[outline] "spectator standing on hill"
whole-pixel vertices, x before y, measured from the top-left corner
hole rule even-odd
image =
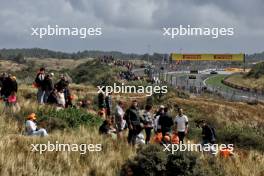
[[[40,68],[39,72],[38,72],[36,77],[35,80],[35,86],[38,90],[37,95],[37,100],[39,104],[43,104],[44,102],[44,97],[45,93],[43,85],[45,77],[45,68]]]
[[[122,131],[124,130],[125,126],[126,123],[124,119],[124,115],[125,113],[123,109],[124,107],[124,103],[121,101],[120,100],[116,106],[115,111],[115,126],[117,130],[117,137],[120,138],[122,137]]]
[[[60,76],[60,80],[54,85],[56,86],[54,86],[57,91],[57,97],[58,105],[61,107],[65,108],[67,104],[67,107],[68,105],[69,107],[71,102],[69,102],[70,94],[69,86],[69,82],[64,74],[61,74]],[[62,101],[62,96],[65,99],[63,100]],[[63,96],[62,94],[63,92]]]
[[[69,82],[67,82],[67,84],[64,90],[65,102],[65,108],[72,107],[73,107],[73,103],[72,102],[74,98],[74,97],[71,92],[69,85]]]
[[[11,81],[10,82],[8,86],[9,87],[8,90],[9,90],[7,95],[6,95],[8,99],[8,103],[16,103],[16,96],[18,89],[18,85],[16,79],[16,77],[14,76],[9,75],[11,76],[7,79]]]
[[[105,98],[106,112],[106,117],[109,118],[110,118],[111,114],[112,104],[112,92],[111,92],[107,94]]]
[[[214,144],[216,140],[216,134],[215,129],[208,124],[204,119],[202,122],[202,139],[203,137],[202,145],[207,144]]]
[[[51,105],[55,105],[58,104],[57,99],[57,90],[55,89],[53,89],[49,95],[48,100],[47,98],[47,103]]]
[[[64,89],[63,89],[59,91],[58,90],[56,95],[57,101],[58,109],[63,108],[65,108],[66,103],[65,98]]]
[[[11,83],[12,81],[10,77],[11,76],[6,76],[8,77],[3,78],[1,91],[1,95],[4,100],[6,100],[11,93],[10,88],[10,87],[12,83]]]
[[[1,95],[4,100],[7,100],[8,98],[11,94],[13,95],[17,93],[18,89],[18,85],[16,79],[16,77],[11,75],[7,75],[9,76],[5,78],[2,83]]]
[[[136,100],[133,100],[130,108],[126,110],[124,117],[128,126],[129,131],[128,136],[128,143],[134,146],[136,143],[136,139],[138,134],[142,131],[142,127],[141,124],[142,120],[139,114],[138,103]]]
[[[154,118],[154,129],[155,133],[161,132],[161,127],[159,123],[159,121],[160,115],[161,117],[164,113],[164,107],[165,109],[164,105],[160,105],[159,109],[155,115]]]
[[[103,117],[105,117],[106,102],[105,101],[105,90],[107,89],[103,88],[103,91],[98,94],[98,101],[99,115]]]
[[[146,136],[145,140],[146,144],[148,144],[150,140],[151,136],[151,132],[153,128],[153,114],[151,112],[152,106],[150,105],[146,105],[145,110],[143,114],[143,121],[145,129]]]
[[[178,114],[175,119],[176,128],[178,133],[178,135],[180,142],[184,143],[184,139],[186,134],[187,134],[188,130],[188,118],[187,116],[183,114],[183,110],[182,108],[178,108]]]
[[[44,79],[43,83],[44,97],[44,103],[47,103],[48,98],[54,88],[53,80],[52,79],[54,75],[53,73],[49,73],[51,74],[47,74]]]
[[[65,76],[66,75],[61,74],[60,79],[55,85],[54,88],[55,86],[55,90],[56,88],[58,92],[62,91],[62,90],[66,89],[67,85],[69,84]]]
[[[173,120],[172,118],[169,114],[169,112],[168,114],[169,109],[170,108],[166,107],[164,109],[164,114],[161,115],[159,119],[159,123],[161,127],[161,131],[164,138],[165,134],[173,132],[172,131],[172,127],[174,123],[173,124]]]
[[[3,87],[3,84],[8,75],[6,74],[8,73],[2,73],[0,77],[0,87],[2,88]],[[1,93],[2,96],[2,89],[1,90],[0,94]]]
[[[15,76],[10,75],[3,81],[2,92],[2,97],[4,101],[6,106],[5,105],[4,111],[8,109],[5,108],[10,107],[13,112],[20,109],[19,105],[17,103],[17,96],[16,96],[18,89],[18,85]]]

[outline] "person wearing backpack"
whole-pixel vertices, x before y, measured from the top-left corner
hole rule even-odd
[[[209,144],[214,144],[216,141],[216,134],[215,129],[211,126],[204,120],[202,122],[202,145]]]
[[[69,83],[65,75],[61,74],[60,76],[60,80],[54,85],[55,89],[57,89],[58,92],[62,90],[65,90],[69,84]]]
[[[3,84],[1,90],[1,95],[4,100],[4,101],[8,99],[8,98],[11,94],[13,91],[17,92],[17,86],[15,86],[15,83],[12,78],[12,75],[9,74],[3,81]]]
[[[44,102],[44,97],[45,93],[44,88],[45,70],[45,68],[40,68],[39,72],[38,72],[36,77],[35,80],[35,86],[38,90],[37,95],[37,100],[39,104],[43,104]]]

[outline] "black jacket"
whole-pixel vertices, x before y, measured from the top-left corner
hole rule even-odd
[[[166,113],[162,115],[161,115],[159,119],[159,122],[158,122],[161,127],[161,130],[165,132],[167,132],[171,131],[173,124],[174,124],[173,121],[172,117],[170,116]]]
[[[35,82],[39,88],[43,89],[43,85],[45,77],[45,74],[39,73],[38,73],[35,79]]]
[[[5,78],[5,80],[4,78],[2,87],[1,92],[1,96],[5,96],[6,98],[10,96],[12,92],[17,92],[18,88],[18,85],[16,81],[17,80],[13,80],[9,77]]]
[[[54,87],[52,79],[48,78],[50,77],[45,77],[44,81],[43,82],[43,90],[46,91],[52,91]]]
[[[55,89],[56,87],[57,91],[60,91],[66,88],[68,85],[69,84],[68,81],[62,79],[57,83],[55,85]]]
[[[142,119],[141,117],[140,117],[138,109],[133,107],[130,107],[130,108],[126,110],[124,117],[126,121],[128,126],[130,125],[135,126],[141,125],[139,124],[144,121]]]
[[[215,140],[216,136],[214,128],[213,128],[208,125],[206,125],[202,127],[202,130],[203,140],[207,140],[211,142],[214,142],[216,139]]]

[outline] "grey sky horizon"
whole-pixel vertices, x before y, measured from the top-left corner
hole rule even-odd
[[[137,53],[139,54],[156,52],[161,53],[180,52],[189,53],[245,53],[249,54],[263,52],[264,30],[264,1],[262,0],[195,0],[187,0],[183,1],[179,0],[102,0],[47,0],[43,1],[37,0],[0,0],[0,48],[31,48],[35,47],[68,52],[74,52],[86,50],[118,51],[128,53]],[[31,36],[31,27],[44,27],[48,25],[58,25],[61,27],[102,27],[103,36],[97,37],[88,37],[84,39],[69,37],[51,37],[40,39],[35,36]],[[162,27],[177,27],[180,25],[198,27],[233,27],[235,32],[233,36],[220,36],[217,40],[207,36],[200,37],[196,36],[179,36],[171,39],[163,35]]]

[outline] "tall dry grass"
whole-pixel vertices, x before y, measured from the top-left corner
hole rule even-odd
[[[23,126],[24,116],[28,113],[36,111],[38,106],[33,99],[27,99],[23,96],[27,94],[34,94],[35,90],[26,86],[22,87],[22,91],[19,96],[21,110],[12,114],[8,113],[2,113],[0,117],[0,175],[33,175],[31,176],[40,175],[46,176],[55,175],[84,175],[109,176],[118,175],[121,167],[127,159],[136,155],[136,151],[126,144],[125,140],[115,140],[98,135],[98,129],[86,127],[82,126],[76,129],[67,129],[50,133],[49,137],[43,138],[22,136],[24,125]],[[259,107],[252,107],[246,104],[232,103],[204,100],[171,98],[168,103],[176,103],[187,106],[199,106],[200,110],[206,112],[210,116],[216,115],[216,119],[221,118],[235,117],[231,119],[232,123],[236,123],[240,114],[244,115],[239,121],[247,122],[247,112],[252,114],[253,119],[260,123],[262,119],[257,109]],[[264,176],[264,154],[256,151],[243,151],[237,150],[235,158],[223,159],[218,158],[217,161],[223,163],[223,169],[231,176]],[[57,140],[59,143],[80,144],[102,144],[102,151],[98,152],[89,152],[83,155],[78,152],[46,152],[42,154],[31,151],[31,144],[44,143],[48,144],[48,141],[55,144]],[[0,112],[4,111],[2,105],[0,105]],[[80,94],[85,93],[80,90]],[[261,109],[263,108],[260,104]]]
[[[53,133],[48,137],[45,138],[24,136],[20,134],[17,122],[6,119],[9,117],[2,116],[0,121],[1,125],[0,154],[0,175],[100,175],[109,175],[107,176],[117,175],[124,161],[134,154],[133,150],[123,141],[118,141],[105,137],[99,135],[97,129],[93,128],[79,127],[81,128],[62,131],[57,131]],[[62,144],[102,144],[102,151],[98,152],[88,152],[85,154],[80,154],[80,152],[74,151],[70,152],[66,151],[59,151],[45,152],[41,154],[35,151],[33,153],[31,144],[48,144],[48,141],[53,144],[59,143]]]

